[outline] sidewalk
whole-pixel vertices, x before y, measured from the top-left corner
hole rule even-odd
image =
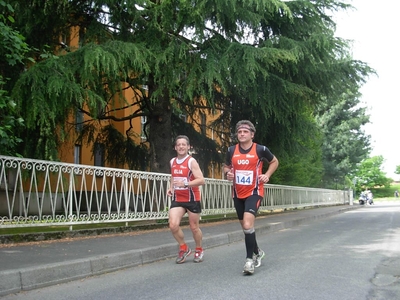
[[[36,242],[13,246],[7,245],[0,245],[0,296],[6,295],[24,290],[28,290],[100,274],[124,268],[136,266],[176,256],[178,247],[167,226],[164,228],[126,233],[50,241]],[[257,234],[263,234],[308,223],[321,218],[326,218],[353,209],[359,208],[359,205],[350,206],[346,205],[289,211],[257,217],[256,226]],[[204,249],[223,245],[242,240],[244,236],[237,219],[218,222],[201,224],[203,235],[203,245]],[[187,242],[192,248],[194,243],[188,226],[183,227]]]

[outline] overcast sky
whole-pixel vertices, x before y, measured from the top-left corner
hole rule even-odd
[[[385,160],[383,168],[387,176],[396,180],[400,180],[400,175],[394,174],[397,165],[400,165],[400,98],[398,90],[400,86],[400,53],[398,43],[400,24],[398,20],[400,5],[400,0],[349,0],[345,2],[352,4],[356,8],[345,13],[339,13],[336,20],[337,24],[336,36],[347,39],[352,40],[352,51],[354,59],[364,61],[377,72],[377,76],[371,76],[361,90],[362,96],[361,100],[368,109],[371,123],[364,128],[366,133],[370,135],[373,149],[371,156],[382,155]]]

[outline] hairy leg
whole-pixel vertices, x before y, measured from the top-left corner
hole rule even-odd
[[[182,207],[174,207],[169,210],[169,227],[171,232],[173,236],[180,246],[185,244],[184,235],[183,231],[180,227],[180,223],[182,218],[186,212],[186,210]]]
[[[202,248],[202,232],[199,226],[200,215],[199,213],[195,213],[188,211],[190,228],[192,232],[193,236],[196,246],[196,248]]]

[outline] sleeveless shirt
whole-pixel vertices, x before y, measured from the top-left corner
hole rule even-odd
[[[249,196],[254,195],[264,196],[264,183],[258,179],[258,176],[262,174],[263,161],[259,157],[257,153],[257,144],[254,142],[250,150],[250,151],[245,154],[240,153],[238,143],[235,147],[231,161],[233,169],[234,174],[233,189],[233,196],[240,199],[248,198]]]
[[[195,159],[188,155],[183,162],[179,163],[178,162],[176,157],[170,160],[171,168],[171,174],[174,180],[185,181],[183,182],[188,182],[195,179],[190,167],[191,161]],[[195,187],[190,187],[174,188],[173,198],[172,201],[183,202],[192,202],[201,200],[200,188],[197,186]]]

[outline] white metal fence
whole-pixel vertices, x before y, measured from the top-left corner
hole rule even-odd
[[[7,228],[27,226],[69,225],[114,222],[126,222],[140,220],[146,220],[167,219],[170,200],[166,193],[169,186],[170,174],[165,174],[110,168],[105,168],[83,165],[19,158],[0,155],[0,228]],[[260,210],[267,210],[310,206],[346,204],[351,202],[352,193],[348,191],[343,191],[275,185],[266,184],[265,188],[266,192]],[[202,215],[212,215],[233,213],[234,209],[231,194],[231,181],[212,179],[207,178],[206,183],[202,188]]]

